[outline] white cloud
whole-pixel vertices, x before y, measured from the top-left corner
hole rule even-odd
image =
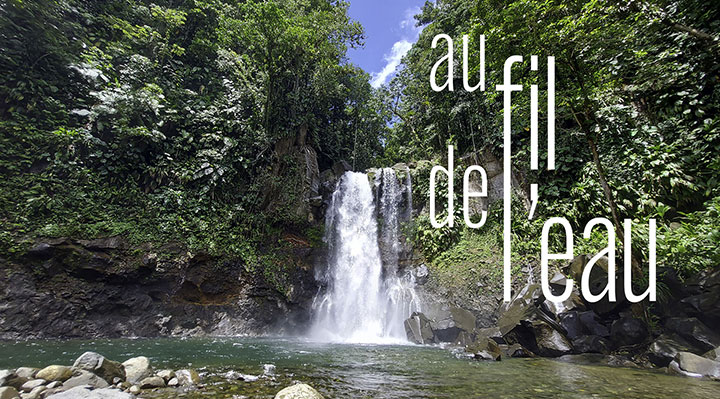
[[[404,39],[394,43],[390,55],[386,55],[384,58],[387,62],[383,69],[379,73],[373,74],[373,78],[371,81],[371,85],[376,88],[386,83],[389,77],[394,74],[401,61],[402,57],[409,51],[412,46],[412,43]]]
[[[417,39],[422,28],[415,26],[415,21],[414,16],[420,12],[420,7],[406,9],[403,20],[399,24],[402,39],[394,43],[389,53],[384,56],[386,63],[381,71],[372,75],[371,85],[376,88],[386,83],[391,76],[395,73],[402,59],[412,46]]]

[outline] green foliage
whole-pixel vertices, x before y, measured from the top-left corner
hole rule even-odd
[[[303,172],[276,147],[282,142],[313,147],[322,170],[341,158],[349,160],[358,170],[374,164],[388,129],[386,106],[370,86],[366,72],[346,62],[346,49],[362,44],[362,27],[347,16],[347,2],[318,0],[262,1],[189,0],[184,2],[137,0],[103,2],[10,0],[0,8],[0,37],[4,38],[0,61],[0,176],[0,253],[4,256],[22,253],[34,238],[64,236],[83,238],[122,235],[134,243],[179,241],[191,250],[238,257],[283,292],[292,264],[274,256],[285,248],[277,242],[283,231],[306,231],[311,244],[320,245],[322,234],[298,214]]]
[[[415,20],[424,27],[418,41],[405,58],[402,70],[383,92],[394,105],[395,124],[387,140],[386,157],[393,160],[444,158],[448,144],[454,144],[456,155],[486,151],[502,154],[502,95],[492,88],[501,83],[505,60],[512,55],[523,55],[525,62],[513,68],[513,83],[523,85],[524,91],[513,94],[512,124],[513,168],[526,184],[539,183],[539,199],[536,221],[513,217],[514,251],[519,254],[539,254],[540,222],[552,216],[566,217],[575,230],[576,252],[591,252],[606,245],[605,236],[599,229],[588,241],[581,238],[582,228],[594,217],[611,217],[610,205],[599,181],[605,177],[620,220],[626,218],[635,219],[634,248],[647,248],[647,219],[657,216],[660,230],[674,249],[658,254],[658,262],[690,271],[719,265],[705,241],[714,237],[712,228],[699,220],[708,214],[718,196],[720,165],[717,155],[720,150],[720,101],[717,75],[720,10],[714,2],[696,0],[633,2],[610,1],[444,0],[426,3]],[[546,79],[545,56],[556,57],[556,171],[545,170]],[[432,49],[432,37],[443,32],[455,39],[455,91],[433,92],[428,82],[432,65],[448,52],[444,44]],[[465,92],[462,87],[462,40],[464,34],[469,35],[471,85],[477,82],[479,70],[479,35],[486,35],[486,91]],[[529,85],[539,84],[540,170],[530,171],[530,112]],[[435,256],[453,242],[453,231],[421,233],[422,246]],[[539,56],[539,72],[529,71],[529,56]],[[443,82],[448,68],[441,66],[438,79]],[[641,261],[647,261],[647,250],[640,250]],[[597,150],[599,160],[593,158],[592,150]],[[682,229],[669,228],[680,222]]]

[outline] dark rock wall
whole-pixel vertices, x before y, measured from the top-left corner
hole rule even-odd
[[[40,243],[20,259],[13,262],[0,259],[0,339],[181,336],[186,335],[224,335],[292,332],[303,328],[309,317],[309,307],[316,289],[311,264],[318,251],[308,248],[300,249],[291,277],[292,285],[289,293],[281,293],[265,280],[261,271],[248,272],[239,260],[215,258],[205,254],[192,254],[179,247],[170,245],[154,250],[147,248],[133,248],[118,238],[91,241],[61,239]]]

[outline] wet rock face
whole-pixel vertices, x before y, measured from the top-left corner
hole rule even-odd
[[[720,334],[712,330],[696,318],[692,317],[690,318],[670,318],[665,321],[665,329],[670,332],[675,333],[703,352],[708,351],[720,346]]]
[[[293,269],[291,293],[286,297],[265,280],[262,273],[248,273],[239,261],[217,259],[204,254],[191,254],[182,248],[170,245],[154,249],[146,246],[136,248],[116,239],[83,241],[65,239],[48,240],[15,262],[0,259],[0,302],[7,305],[0,308],[0,339],[121,337],[126,336],[150,337],[171,335],[236,334],[251,334],[300,330],[309,319],[310,304],[317,287],[311,267],[302,265],[311,263],[317,252],[308,246],[307,251],[297,251],[294,245],[287,256],[298,261],[298,267]]]
[[[659,337],[649,346],[648,355],[649,360],[654,364],[661,367],[666,367],[675,357],[677,353],[685,351],[691,351],[691,345],[682,338],[674,334],[664,334]]]
[[[425,344],[432,343],[434,338],[434,333],[430,324],[430,320],[422,313],[418,312],[414,312],[411,317],[405,320],[404,325],[407,337],[409,341],[418,344]]]

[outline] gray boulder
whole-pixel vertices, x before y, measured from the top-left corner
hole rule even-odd
[[[462,332],[472,333],[476,325],[476,318],[472,313],[464,309],[454,306],[441,309],[432,318],[430,322],[430,326],[434,332],[435,340],[439,342],[456,342]]]
[[[24,378],[29,380],[35,378],[36,373],[41,369],[36,368],[26,367],[21,367],[17,369],[16,368],[15,374],[19,377]]]
[[[83,386],[89,386],[93,388],[105,388],[109,386],[109,383],[104,379],[96,375],[91,372],[84,370],[79,370],[75,375],[63,383],[62,387],[64,391],[65,390],[76,387]]]
[[[674,360],[681,370],[688,372],[718,379],[720,376],[720,363],[694,354],[689,352],[678,352]]]
[[[25,382],[21,387],[21,391],[26,392],[30,392],[35,388],[43,385],[47,382],[46,381],[42,379],[35,379]]]
[[[165,382],[163,378],[158,376],[152,376],[144,379],[139,383],[140,388],[142,389],[161,388],[166,386]]]
[[[320,393],[310,386],[306,384],[297,384],[285,388],[280,391],[275,395],[274,399],[325,399]]]
[[[479,339],[466,347],[465,352],[472,354],[475,359],[497,361],[501,360],[502,356],[502,352],[498,344],[492,339],[485,337],[479,337]]]
[[[175,371],[175,377],[178,381],[179,385],[185,386],[189,386],[196,385],[200,383],[200,378],[198,374],[195,370],[189,369],[183,369]]]
[[[418,344],[423,344],[432,343],[434,335],[429,319],[422,313],[418,312],[413,312],[412,316],[404,321],[404,326],[407,337],[409,341]]]
[[[88,386],[78,386],[63,392],[53,394],[47,397],[51,399],[133,399],[135,396],[116,389],[108,388],[94,389]]]
[[[106,381],[112,382],[115,378],[119,378],[122,382],[126,379],[124,366],[118,362],[112,361],[97,353],[93,352],[85,352],[79,357],[78,357],[73,366],[80,369],[92,372]]]
[[[122,363],[124,367],[126,378],[127,381],[131,383],[136,384],[142,380],[153,375],[153,371],[148,358],[144,356],[140,356],[129,359]]]
[[[716,361],[720,361],[720,347],[718,347],[714,349],[709,351],[704,354],[703,353],[703,357]]]
[[[660,367],[666,367],[675,357],[678,352],[689,352],[691,347],[684,339],[674,334],[663,334],[656,339],[648,348],[648,359],[654,364]]]

